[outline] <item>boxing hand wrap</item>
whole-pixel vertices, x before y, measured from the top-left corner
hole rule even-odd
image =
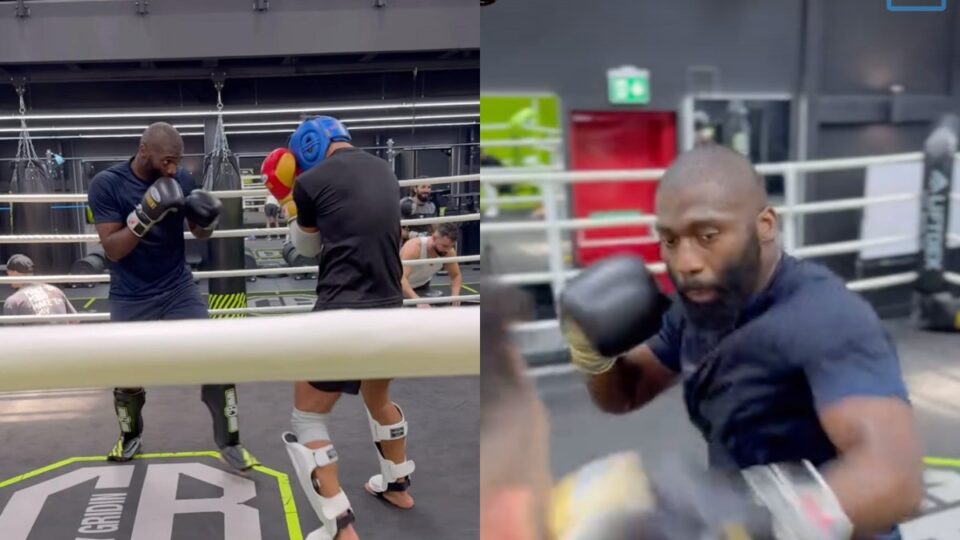
[[[563,335],[569,346],[572,365],[588,375],[598,375],[609,371],[616,363],[616,358],[606,357],[597,352],[584,334],[572,320],[563,320]]]
[[[770,512],[773,537],[779,540],[848,540],[853,534],[853,526],[830,487],[811,463],[805,461],[798,463],[784,463],[752,467],[741,472],[758,502]]]
[[[590,373],[601,373],[611,368],[615,359],[641,344],[659,331],[663,315],[670,305],[669,299],[661,293],[653,277],[647,270],[643,259],[630,256],[617,256],[602,261],[588,268],[567,284],[559,299],[564,334],[570,344],[574,364]]]

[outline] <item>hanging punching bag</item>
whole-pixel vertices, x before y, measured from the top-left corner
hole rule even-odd
[[[242,189],[242,185],[238,158],[229,150],[221,116],[217,122],[212,148],[205,157],[203,189],[209,191],[238,190]],[[204,270],[237,270],[245,268],[244,238],[215,238],[208,241],[209,249],[200,267]],[[246,290],[246,280],[242,277],[230,277],[209,279],[209,309],[234,309],[247,307]],[[217,228],[222,230],[243,228],[243,204],[241,198],[222,199],[224,209]],[[212,315],[212,317],[243,317],[238,315]]]
[[[51,214],[53,205],[49,203],[12,203],[11,207],[12,221],[12,234],[20,235],[54,234]],[[17,159],[11,186],[11,194],[46,194],[53,193],[52,185],[40,163],[31,159],[21,159]],[[49,274],[54,272],[52,255],[54,244],[44,243],[26,243],[12,245],[9,253],[23,253],[33,260],[37,274]]]

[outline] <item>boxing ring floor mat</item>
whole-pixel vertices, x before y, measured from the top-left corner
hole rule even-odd
[[[233,473],[215,458],[209,414],[200,399],[200,387],[148,387],[144,418],[144,458],[125,464],[106,463],[102,458],[116,440],[118,429],[109,389],[0,394],[0,431],[4,443],[0,454],[0,536],[5,540],[145,539],[150,540],[301,540],[320,524],[299,486],[280,436],[289,428],[293,384],[283,383],[238,384],[242,441],[264,466],[244,476]],[[477,377],[398,379],[392,387],[391,396],[402,407],[409,422],[408,456],[417,463],[410,490],[417,503],[412,510],[399,510],[363,492],[363,483],[379,470],[367,419],[360,397],[344,395],[331,415],[330,432],[340,456],[339,477],[358,517],[357,530],[363,539],[449,539],[476,538],[479,528],[479,385]]]
[[[902,526],[904,540],[955,540],[960,537],[960,334],[933,333],[916,330],[907,320],[894,320],[884,322],[896,343],[928,460],[925,478],[927,493],[923,516]],[[679,385],[641,410],[624,416],[611,415],[601,412],[593,406],[579,374],[556,370],[534,370],[539,392],[550,413],[551,433],[552,470],[558,477],[574,470],[591,460],[616,451],[636,449],[653,460],[675,456],[706,463],[706,446],[688,419]]]

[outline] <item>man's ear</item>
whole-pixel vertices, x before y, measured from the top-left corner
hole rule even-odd
[[[533,503],[533,494],[530,488],[521,486],[514,486],[499,489],[481,501],[480,532],[480,540],[538,540],[533,514],[535,507]]]
[[[776,241],[778,232],[778,225],[779,219],[775,210],[771,207],[766,207],[760,213],[757,218],[757,229],[758,237],[761,243],[767,243]]]

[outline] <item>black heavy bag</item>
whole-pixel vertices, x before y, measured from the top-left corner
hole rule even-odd
[[[23,124],[10,188],[11,194],[49,194],[54,192],[52,183],[48,177],[41,161],[37,156],[25,126]],[[54,234],[51,212],[53,204],[49,203],[11,203],[11,230],[14,235]],[[33,260],[36,274],[50,274],[54,272],[53,263],[53,244],[43,243],[25,243],[11,245],[9,253],[23,253]]]
[[[242,185],[238,158],[229,150],[221,116],[217,124],[212,150],[205,155],[203,189],[208,191],[241,190]],[[209,249],[200,267],[204,270],[239,270],[245,268],[244,238],[209,239]],[[246,280],[242,277],[209,279],[209,309],[234,309],[247,307],[246,290]],[[239,229],[243,227],[243,210],[241,198],[227,198],[222,200],[224,208],[217,229],[222,230]],[[221,317],[243,317],[239,315],[225,315]]]

